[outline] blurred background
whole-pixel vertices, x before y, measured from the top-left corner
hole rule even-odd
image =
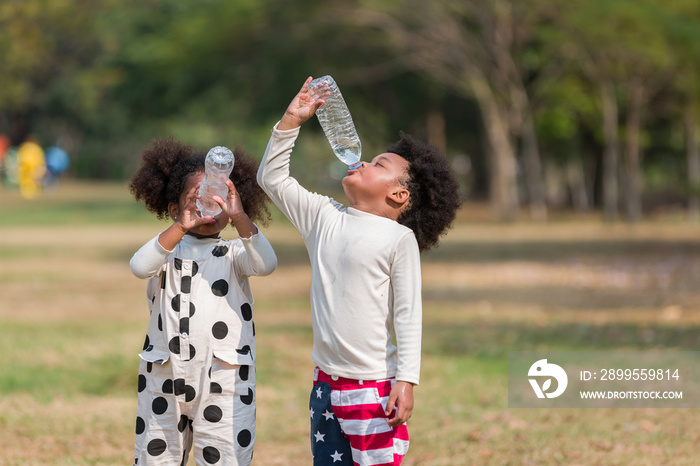
[[[600,210],[606,219],[636,221],[646,212],[685,208],[693,221],[698,220],[700,176],[698,133],[700,4],[692,0],[617,0],[437,1],[403,0],[357,1],[205,0],[197,3],[171,0],[28,0],[3,2],[0,8],[0,131],[5,137],[0,153],[33,138],[44,148],[59,147],[71,157],[67,177],[120,180],[130,177],[137,165],[139,153],[154,136],[170,135],[203,147],[241,144],[251,153],[261,157],[271,128],[307,76],[333,75],[347,99],[368,158],[382,151],[403,130],[434,144],[447,152],[462,180],[465,197],[488,202],[493,217],[515,219],[521,205],[527,218],[543,220],[556,209]],[[303,183],[321,185],[338,172],[330,164],[318,124],[308,124],[318,137],[299,156],[309,162]]]
[[[439,248],[422,255],[424,324],[422,376],[410,425],[412,440],[404,465],[695,465],[700,434],[693,409],[512,409],[507,406],[508,352],[534,350],[697,350],[700,345],[700,3],[696,0],[197,0],[0,0],[0,465],[120,465],[132,463],[138,362],[147,323],[144,281],[135,278],[127,266],[134,251],[169,225],[156,219],[130,196],[126,182],[138,168],[140,153],[155,137],[171,136],[203,148],[240,145],[261,159],[273,126],[308,76],[333,75],[346,99],[362,141],[365,161],[380,153],[404,131],[438,146],[447,154],[460,181],[465,204]],[[309,465],[308,403],[312,336],[308,304],[310,269],[302,238],[274,208],[272,223],[262,228],[278,255],[279,267],[271,276],[253,279],[257,340],[257,438],[254,465]],[[343,198],[339,181],[344,172],[314,118],[301,131],[292,160],[292,172],[307,188]]]

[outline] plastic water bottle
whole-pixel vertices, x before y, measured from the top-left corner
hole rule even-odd
[[[340,90],[332,77],[328,75],[312,80],[308,89],[312,91],[327,83],[330,95],[322,106],[317,109],[316,115],[323,130],[336,156],[351,169],[357,168],[361,163],[361,143],[356,131],[352,118]]]
[[[222,211],[221,207],[211,198],[217,194],[221,199],[226,200],[228,195],[228,188],[225,183],[229,177],[234,165],[234,155],[232,151],[225,147],[221,146],[216,146],[209,151],[206,157],[205,164],[205,175],[200,185],[199,194],[201,197],[196,202],[197,207],[203,216],[214,216],[218,214]]]

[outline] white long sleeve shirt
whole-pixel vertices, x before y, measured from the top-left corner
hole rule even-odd
[[[310,257],[312,272],[310,298],[314,338],[312,360],[324,372],[342,377],[363,380],[375,380],[392,377],[415,384],[419,383],[422,315],[420,261],[418,246],[413,231],[395,221],[342,205],[331,198],[307,191],[289,173],[290,156],[300,129],[280,131],[275,126],[258,173],[258,182],[302,235]],[[392,341],[392,333],[396,339],[396,346]]]
[[[200,239],[190,235],[185,235],[174,250],[170,251],[164,248],[158,241],[158,235],[150,240],[135,253],[130,262],[130,268],[136,277],[144,279],[158,275],[171,254],[182,259],[191,260],[197,260],[205,257],[210,254],[210,250],[222,241],[220,238],[204,238]],[[257,233],[248,238],[242,238],[227,242],[234,246],[234,256],[238,259],[233,262],[233,270],[239,279],[239,284],[248,296],[253,299],[247,277],[254,276],[264,276],[273,272],[277,265],[277,258],[271,244],[259,229]]]

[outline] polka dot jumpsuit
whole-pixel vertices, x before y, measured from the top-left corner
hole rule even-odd
[[[255,331],[252,316],[252,297],[246,278],[236,277],[234,266],[235,254],[244,250],[239,241],[219,240],[201,260],[185,260],[177,257],[178,248],[172,253],[158,275],[149,279],[147,291],[151,315],[141,358],[138,380],[138,403],[136,423],[135,465],[165,464],[170,465],[184,464],[192,449],[197,465],[247,465],[251,463],[255,438]]]

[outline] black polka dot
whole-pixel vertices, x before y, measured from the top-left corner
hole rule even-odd
[[[148,335],[146,335],[143,347],[143,350],[145,350],[149,347],[150,343],[150,339]]]
[[[166,287],[166,278],[167,276],[165,271],[163,271],[161,275],[161,279],[160,286],[161,289],[165,289]]]
[[[245,303],[240,307],[242,316],[245,321],[250,321],[252,318],[252,308],[249,303]]]
[[[249,386],[247,395],[243,395],[240,397],[242,402],[247,405],[248,405],[252,404],[254,396],[254,392],[253,391]]]
[[[192,264],[192,275],[193,277],[197,274],[198,270],[198,265],[197,263],[193,261]]]
[[[235,350],[240,354],[245,355],[250,353],[251,351],[250,347],[249,345],[245,345],[241,348]]]
[[[154,413],[160,415],[166,412],[167,408],[168,408],[168,404],[167,400],[163,397],[158,397],[153,400],[152,405],[152,409]]]
[[[228,251],[228,247],[226,246],[215,246],[212,251],[212,255],[216,257],[221,257],[225,255]]]
[[[180,333],[189,333],[189,317],[185,317],[180,319]]]
[[[257,335],[256,334],[255,325],[254,323],[252,324],[253,336]]]
[[[171,302],[171,306],[174,311],[179,313],[181,310],[181,303],[180,305],[181,298],[180,294],[179,294],[172,298]],[[189,305],[189,317],[193,316],[195,312],[195,305],[190,300]]]
[[[210,464],[214,464],[218,462],[220,458],[220,452],[214,447],[208,446],[203,449],[203,456],[206,462]]]
[[[237,437],[238,444],[242,447],[247,447],[250,443],[252,439],[252,435],[250,431],[246,429],[245,429],[240,432],[239,433]]]
[[[214,423],[220,421],[223,416],[223,412],[222,412],[221,408],[215,405],[210,405],[205,408],[203,414],[204,418],[208,421]]]
[[[154,439],[149,442],[147,448],[148,453],[152,456],[157,456],[163,453],[167,449],[167,445],[165,441],[161,439]]]
[[[162,316],[163,315],[159,314],[158,319],[158,328],[161,332],[163,329],[163,327]]]
[[[227,336],[228,332],[228,327],[225,322],[219,321],[214,324],[212,328],[212,333],[215,338],[220,340],[225,338]]]
[[[180,354],[180,344],[179,337],[177,336],[171,339],[168,345],[170,350],[173,354]]]
[[[174,265],[176,270],[181,270],[182,268],[182,260],[178,258],[175,258],[174,261]]]
[[[171,305],[172,309],[176,312],[180,312],[180,294],[178,294],[174,296],[171,301]]]
[[[173,394],[173,380],[171,379],[166,379],[163,383],[162,388],[162,392],[165,394]]]
[[[228,292],[229,286],[226,280],[222,279],[215,281],[212,285],[212,293],[216,296],[222,297],[226,295]]]
[[[176,396],[185,394],[185,400],[188,402],[193,400],[196,396],[196,391],[194,387],[185,383],[185,380],[180,378],[181,379],[175,379],[173,383],[173,391]]]
[[[185,388],[185,398],[186,402],[189,402],[193,400],[196,396],[196,391],[194,387],[190,385],[186,385]]]
[[[181,292],[184,293],[190,293],[191,287],[191,277],[187,276],[183,276],[181,279]]]
[[[247,365],[241,365],[239,369],[239,376],[242,380],[247,381],[249,377],[249,366]]]
[[[146,378],[143,374],[139,374],[138,379],[138,391],[139,393],[143,391],[146,387]]]
[[[185,415],[181,415],[180,418],[178,425],[178,429],[182,434],[186,428],[188,424],[188,417]]]
[[[137,416],[136,421],[135,433],[138,435],[142,434],[145,430],[145,422],[142,418]]]
[[[189,346],[190,360],[194,359],[194,358],[196,354],[196,350],[194,346],[190,344]]]
[[[210,393],[215,394],[220,394],[222,393],[222,389],[221,385],[215,382],[211,382],[210,385]]]
[[[174,394],[177,396],[185,393],[185,386],[186,388],[185,380],[181,378],[174,380]]]
[[[152,371],[153,364],[152,362],[148,362],[146,366],[147,370],[147,373],[151,373]]]

